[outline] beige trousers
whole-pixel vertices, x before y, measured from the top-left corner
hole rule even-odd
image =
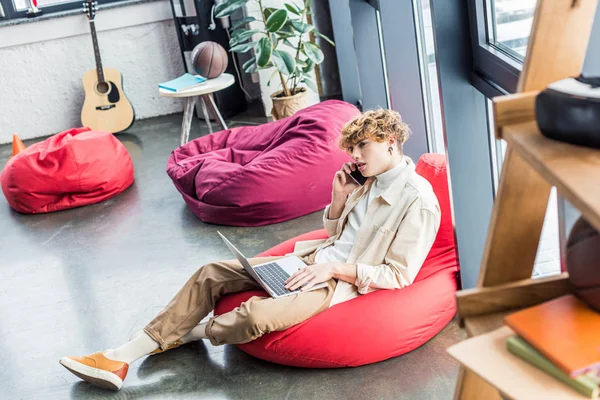
[[[216,303],[223,295],[260,288],[259,284],[247,273],[236,259],[206,264],[195,272],[170,302],[143,330],[164,349],[186,334],[214,309]],[[254,296],[230,312],[210,318],[206,328],[206,334],[213,345],[248,343],[269,332],[283,330],[304,321],[328,308],[334,294],[336,280],[330,279],[327,287],[279,298],[263,297]],[[275,260],[282,257],[249,258],[251,266]],[[307,264],[314,264],[314,253],[302,258]]]

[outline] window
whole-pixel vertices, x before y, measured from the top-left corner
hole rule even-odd
[[[0,21],[11,19],[26,18],[27,11],[31,6],[31,0],[0,0]],[[43,10],[44,15],[57,12],[61,12],[71,10],[83,10],[82,2],[86,0],[37,0],[37,7]],[[105,4],[123,0],[97,0],[98,4]]]
[[[416,35],[420,61],[421,77],[423,84],[423,94],[429,145],[430,152],[445,153],[441,108],[438,86],[437,68],[436,64],[434,39],[431,14],[430,0],[414,0],[413,3],[417,35]]]
[[[525,56],[536,4],[536,0],[490,0],[488,18],[488,42],[518,60],[523,61]]]
[[[518,78],[526,51],[533,20],[536,0],[470,0],[471,35],[473,51],[473,85],[488,97],[515,92]]]

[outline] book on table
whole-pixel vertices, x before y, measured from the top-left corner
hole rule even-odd
[[[448,348],[448,352],[465,367],[499,390],[505,397],[515,400],[530,400],[534,399],[553,400],[584,400],[589,397],[582,394],[535,366],[510,352],[507,347],[507,340],[516,334],[507,325],[496,330],[464,340]]]
[[[591,371],[597,374],[600,369],[600,314],[591,309],[574,295],[567,295],[514,313],[505,317],[504,323],[551,362],[572,378],[579,376]]]
[[[194,75],[186,73],[181,76],[172,80],[159,84],[158,87],[173,92],[179,92],[195,88],[202,86],[207,79],[198,75]]]

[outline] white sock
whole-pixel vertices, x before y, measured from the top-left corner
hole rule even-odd
[[[209,320],[213,316],[212,312],[206,317],[195,327],[187,334],[182,337],[181,339],[184,344],[189,342],[198,340],[203,339],[207,339],[205,332],[205,328]],[[145,332],[143,330],[139,330],[130,337],[130,341],[134,339]]]
[[[121,361],[130,364],[134,361],[155,350],[159,347],[159,344],[143,331],[141,334],[136,336],[126,344],[115,349],[111,349],[104,352],[104,356],[112,360]]]
[[[208,324],[204,323],[201,323],[193,328],[193,329],[181,338],[182,342],[184,343],[188,343],[194,341],[196,341],[202,339],[206,339],[207,337],[205,333],[206,325]]]

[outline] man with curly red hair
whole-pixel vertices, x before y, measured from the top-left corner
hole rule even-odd
[[[401,289],[413,283],[435,239],[440,222],[440,208],[430,183],[415,172],[414,162],[403,154],[403,146],[411,132],[396,111],[380,109],[363,113],[344,126],[339,145],[351,155],[354,161],[343,165],[335,175],[332,185],[332,202],[324,210],[323,223],[330,238],[322,243],[296,253],[308,264],[286,280],[286,289],[301,292],[278,298],[253,297],[232,311],[203,321],[223,294],[261,288],[236,260],[210,263],[197,270],[166,307],[140,332],[127,343],[117,348],[80,357],[62,357],[60,363],[79,377],[93,384],[117,390],[121,388],[130,363],[148,354],[156,354],[195,340],[208,339],[214,345],[247,343],[269,332],[283,330],[300,323],[334,305],[377,290]],[[349,175],[358,170],[367,179],[363,185],[357,184]],[[248,259],[251,265],[261,264],[281,257]],[[310,290],[315,284],[327,282],[326,287]]]

